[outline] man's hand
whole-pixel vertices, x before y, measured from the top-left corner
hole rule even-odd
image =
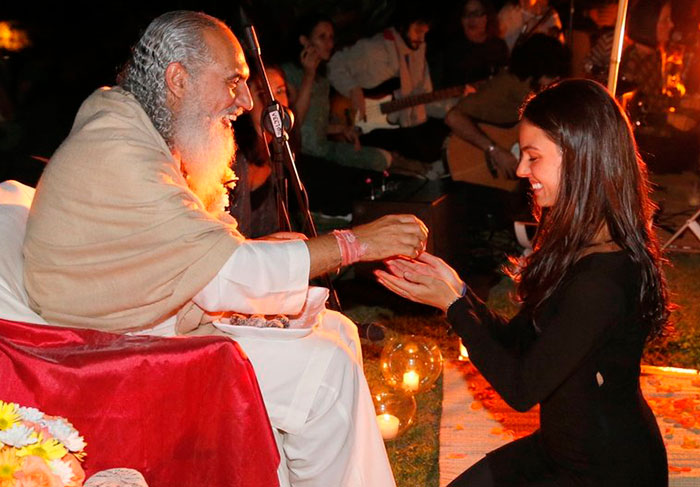
[[[512,153],[500,147],[496,146],[496,148],[490,155],[492,162],[500,174],[509,179],[516,179],[516,170],[518,165],[518,161]]]
[[[364,252],[360,260],[365,261],[380,260],[396,256],[401,256],[413,258],[421,254],[425,249],[428,232],[427,228],[419,219],[412,215],[388,215],[370,223],[358,226],[352,229],[359,244],[365,247]],[[337,268],[342,259],[340,250],[336,237],[330,233],[306,241],[310,259],[309,277],[312,278]]]
[[[361,87],[356,87],[351,90],[350,95],[351,105],[353,110],[357,115],[358,120],[366,121],[366,105],[365,100],[364,93]]]
[[[352,228],[353,232],[362,245],[366,245],[366,250],[361,260],[365,261],[380,260],[396,256],[402,256],[410,258],[415,258],[425,250],[428,234],[428,230],[421,220],[412,215],[387,215],[367,224],[362,225]]]

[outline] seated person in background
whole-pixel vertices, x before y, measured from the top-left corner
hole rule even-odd
[[[633,100],[629,107],[631,119],[640,122],[642,117],[654,119],[641,121],[655,123],[664,121],[671,101],[670,97],[666,92],[665,68],[664,64],[668,45],[674,25],[671,16],[671,2],[666,0],[643,0],[630,9],[627,35],[633,43],[625,49],[622,57],[619,78],[634,89]]]
[[[427,6],[416,1],[409,1],[398,4],[394,26],[369,38],[362,39],[353,45],[334,53],[328,65],[328,77],[334,88],[341,94],[351,99],[352,106],[362,121],[369,117],[365,97],[365,90],[390,84],[398,87],[398,98],[432,92],[433,87],[426,59],[425,36],[429,30],[431,21]],[[443,121],[446,106],[443,102],[417,105],[389,114],[389,120],[399,125],[399,129],[375,129],[359,138],[363,145],[379,147],[398,153],[403,157],[427,163],[433,163],[441,158],[442,143],[448,131]],[[426,172],[432,168],[426,165]]]
[[[445,40],[441,42],[437,40],[428,44],[428,57],[432,78],[436,88],[443,88],[480,81],[493,76],[508,63],[509,52],[506,44],[498,35],[498,22],[495,10],[489,0],[468,0],[460,4],[458,32],[448,27],[444,35],[438,34],[440,38]],[[456,24],[455,17],[450,16],[449,20],[451,24]]]
[[[323,159],[335,164],[380,172],[388,169],[391,162],[391,155],[386,151],[378,148],[361,146],[359,142],[359,136],[353,125],[330,124],[330,85],[326,74],[326,64],[331,57],[334,46],[334,26],[330,19],[316,14],[301,19],[298,24],[298,36],[295,40],[301,48],[296,51],[296,60],[282,65],[286,76],[290,100],[295,116],[295,122],[301,131],[301,153]],[[328,135],[339,134],[346,139],[343,143],[329,140]]]
[[[262,98],[262,84],[259,77],[255,76],[248,80],[253,102],[253,106],[250,112],[243,113],[233,124],[237,145],[236,160],[234,166],[237,180],[230,194],[229,214],[238,222],[238,231],[247,238],[257,238],[279,231],[277,204],[273,178],[271,176],[271,164],[269,154],[265,144],[270,142],[271,137],[266,131],[263,135],[261,116],[264,108]],[[267,66],[266,70],[269,83],[276,100],[286,108],[289,104],[285,80],[281,69],[275,66]]]
[[[505,127],[511,127],[518,123],[520,106],[531,91],[537,91],[557,79],[568,75],[570,58],[567,48],[554,38],[541,34],[535,34],[522,44],[517,46],[514,50],[507,70],[502,70],[499,74],[479,85],[477,91],[462,98],[448,113],[445,120],[455,135],[481,149],[496,168],[500,176],[513,179],[518,160],[509,147],[502,147],[491,139],[477,126],[478,122]]]
[[[118,87],[98,89],[83,102],[69,136],[54,154],[40,180],[31,209],[24,243],[25,283],[31,307],[49,323],[120,333],[133,332],[166,336],[181,335],[224,334],[234,337],[252,363],[282,456],[279,473],[282,486],[394,486],[394,482],[363,371],[356,326],[343,315],[323,308],[328,291],[308,287],[308,279],[354,261],[383,259],[396,254],[415,257],[423,250],[427,232],[423,224],[413,216],[388,216],[347,233],[326,235],[305,241],[248,241],[236,230],[236,222],[223,211],[235,146],[231,122],[253,106],[247,83],[249,69],[239,42],[224,22],[202,13],[177,11],[161,15],[148,26],[119,77]],[[233,312],[230,326],[212,320],[223,312]],[[222,455],[241,454],[219,445]],[[293,315],[269,320],[267,315]]]
[[[331,55],[334,45],[334,27],[330,19],[320,15],[311,15],[300,19],[297,38],[293,41],[301,47],[294,50],[298,60],[282,64],[287,84],[289,98],[294,114],[294,134],[300,147],[296,155],[297,168],[308,194],[311,209],[325,215],[346,217],[352,213],[353,202],[369,194],[367,180],[377,178],[390,167],[392,160],[391,154],[386,150],[360,145],[358,134],[353,125],[330,124],[330,85],[325,74],[327,62]],[[332,141],[327,137],[333,134],[342,135],[346,141]],[[421,171],[421,167],[413,169]]]
[[[513,50],[516,44],[522,42],[532,34],[537,33],[545,34],[558,39],[563,43],[562,23],[556,10],[550,8],[548,0],[510,0],[500,10],[498,16],[501,37],[507,43],[509,50]]]
[[[669,50],[669,43],[674,26],[671,15],[671,2],[667,0],[643,0],[630,9],[628,35],[633,44],[624,51],[620,67],[620,92],[633,89],[623,96],[624,104],[636,128],[637,141],[643,151],[655,155],[648,163],[653,172],[678,172],[697,169],[697,156],[699,151],[698,122],[700,118],[700,97],[686,94],[681,75],[683,71],[682,58]]]
[[[616,0],[592,0],[583,8],[575,10],[574,15],[572,46],[572,77],[589,77],[600,81],[606,84],[609,62],[617,16],[618,5]]]

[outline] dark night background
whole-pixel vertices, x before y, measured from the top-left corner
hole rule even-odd
[[[130,47],[153,18],[166,11],[179,9],[200,10],[225,20],[238,33],[238,13],[241,2],[245,6],[257,29],[266,62],[280,61],[290,43],[296,18],[308,12],[323,12],[336,22],[336,45],[340,47],[374,33],[388,25],[400,0],[305,0],[181,1],[137,3],[133,2],[69,2],[62,4],[44,5],[40,3],[5,0],[0,8],[0,20],[12,21],[27,32],[33,45],[22,51],[13,53],[0,50],[0,83],[13,107],[14,121],[0,131],[0,180],[15,178],[33,185],[42,167],[30,155],[49,157],[67,134],[80,103],[97,87],[114,83],[116,73],[128,57]],[[435,18],[431,35],[444,35],[455,31],[459,17],[458,10],[462,2],[455,0],[434,0],[424,2]],[[683,13],[699,3],[695,0],[674,0],[674,16],[680,24],[689,17]],[[568,21],[568,1],[549,0],[559,11],[564,23]],[[576,0],[577,10],[585,6],[586,0]],[[505,0],[495,0],[494,5],[499,8]]]

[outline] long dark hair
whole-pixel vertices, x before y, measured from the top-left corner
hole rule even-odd
[[[641,269],[640,310],[642,322],[649,328],[649,337],[658,336],[663,331],[670,315],[665,280],[661,270],[662,258],[652,224],[652,216],[656,207],[649,197],[650,189],[645,164],[639,155],[629,121],[619,105],[603,86],[591,80],[576,79],[563,81],[551,86],[528,100],[523,108],[521,118],[541,129],[562,151],[562,163],[559,187],[555,203],[545,211],[534,209],[540,225],[534,240],[534,252],[527,258],[526,265],[519,274],[517,292],[525,307],[534,310],[551,295],[567,271],[576,261],[583,249],[592,242],[597,232],[606,225],[614,242],[629,254]]]

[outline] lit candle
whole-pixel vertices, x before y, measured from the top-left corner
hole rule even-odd
[[[399,427],[399,420],[397,417],[387,413],[377,415],[377,422],[383,439],[388,440],[394,439],[397,436]]]
[[[460,353],[459,360],[464,361],[468,360],[469,358],[469,356],[466,348],[460,340]]]
[[[414,391],[418,390],[419,386],[419,374],[415,371],[411,370],[403,373],[403,388],[408,391]]]

